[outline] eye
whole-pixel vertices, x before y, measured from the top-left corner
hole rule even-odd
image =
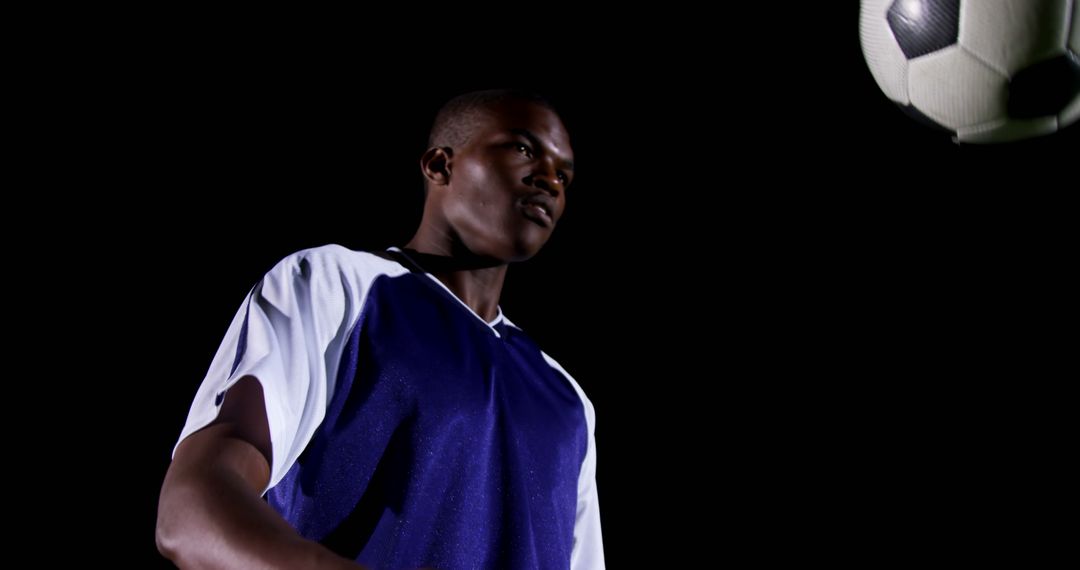
[[[564,186],[568,185],[569,184],[569,180],[567,175],[563,172],[558,170],[557,175],[558,179],[561,181]]]
[[[513,143],[514,149],[519,152],[532,159],[533,154],[531,149],[526,145],[522,143]]]

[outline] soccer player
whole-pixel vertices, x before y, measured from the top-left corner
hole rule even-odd
[[[544,568],[601,569],[604,565],[595,476],[594,407],[573,378],[503,314],[498,303],[509,263],[530,259],[546,243],[562,215],[573,176],[573,155],[565,126],[550,104],[532,95],[502,90],[470,93],[451,100],[438,112],[421,165],[427,192],[420,228],[406,246],[381,252],[362,252],[330,245],[297,252],[283,259],[257,284],[238,311],[196,395],[161,491],[156,539],[162,553],[182,568]]]

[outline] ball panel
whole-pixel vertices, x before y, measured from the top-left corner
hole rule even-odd
[[[908,83],[911,102],[929,117],[951,129],[983,124],[1005,116],[1008,79],[958,46],[954,46],[910,62]]]
[[[906,57],[912,59],[934,52],[957,43],[960,0],[894,0],[887,13],[887,20],[897,41]]]
[[[1073,0],[1072,15],[1070,24],[1069,47],[1074,55],[1080,56],[1080,0]]]
[[[959,29],[959,43],[994,68],[1010,76],[1028,64],[1061,54],[1065,46],[1069,27],[1069,0],[979,0],[965,3],[961,15]]]
[[[907,61],[895,40],[886,20],[886,13],[892,0],[864,0],[860,14],[860,38],[864,57],[874,78],[887,97],[895,102],[905,105],[909,102],[907,87]]]
[[[901,105],[899,108],[907,115],[923,125],[935,130],[953,135],[957,134],[953,129],[949,129],[921,112],[913,106],[909,105]]]
[[[1080,116],[1080,96],[1076,96],[1059,116],[1059,128],[1063,128],[1077,121]]]
[[[1071,56],[1065,54],[1025,67],[1012,78],[1010,89],[1010,95],[1007,108],[1009,116],[1017,118],[1031,118],[1059,114],[1080,92],[1080,63]]]
[[[996,143],[1013,141],[1052,134],[1058,129],[1057,117],[1043,117],[1038,119],[1018,120],[997,120],[981,125],[964,127],[957,129],[957,141],[967,143]]]

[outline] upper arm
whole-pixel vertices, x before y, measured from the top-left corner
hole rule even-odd
[[[204,428],[186,437],[177,447],[170,473],[176,472],[196,474],[210,469],[225,468],[239,475],[260,494],[268,485],[272,460],[272,447],[262,388],[258,380],[252,376],[245,376],[236,382],[226,393],[217,418]]]
[[[161,491],[156,536],[159,551],[181,568],[307,568],[322,564],[316,567],[355,568],[354,564],[299,536],[293,527],[260,496],[270,480],[271,452],[269,430],[259,381],[254,376],[244,376],[235,382],[224,399],[219,416],[207,426],[192,433],[178,445]]]
[[[237,312],[198,390],[180,437],[182,442],[213,425],[218,427],[194,441],[225,437],[254,446],[270,465],[270,477],[260,494],[281,479],[308,443],[321,422],[334,389],[340,355],[350,325],[357,317],[357,305],[352,293],[357,287],[346,288],[354,279],[346,279],[332,253],[315,251],[290,256],[282,260],[257,283]],[[256,378],[250,388],[236,389],[235,384],[249,376]],[[173,457],[182,451],[178,443]]]
[[[259,499],[270,478],[270,460],[269,433],[260,385],[254,377],[245,376],[234,384],[223,401],[220,413],[214,421],[187,436],[178,444],[162,485],[160,494],[156,535],[159,551],[173,561],[204,555],[198,548],[205,548],[206,534],[218,537],[223,536],[222,528],[231,528],[228,521],[235,519],[244,520],[246,515],[242,512]]]

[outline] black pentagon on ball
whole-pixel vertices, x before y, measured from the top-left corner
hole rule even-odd
[[[1014,75],[1010,84],[1007,108],[1008,115],[1013,118],[1032,118],[1055,115],[1061,112],[1080,92],[1080,64],[1075,55],[1070,52],[1024,68]]]
[[[956,135],[956,132],[943,125],[921,112],[912,105],[897,105],[901,110],[910,117],[914,119],[918,122],[933,129],[953,135]]]
[[[910,59],[931,53],[957,43],[960,7],[960,0],[894,0],[887,13],[887,19],[894,35],[905,56]]]

